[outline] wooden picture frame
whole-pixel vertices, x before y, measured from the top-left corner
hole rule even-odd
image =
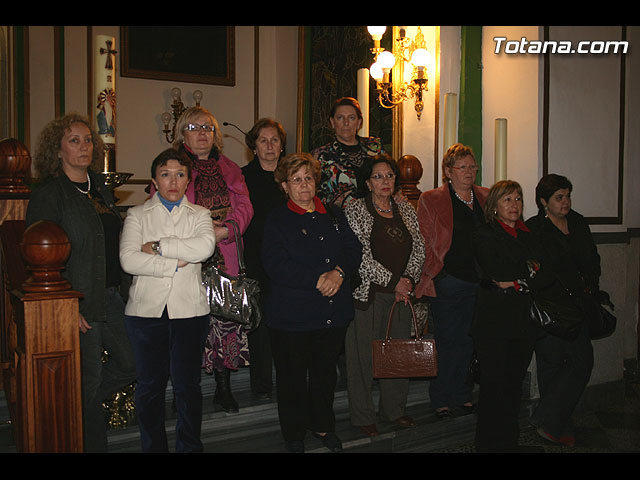
[[[121,54],[121,76],[148,79],[231,86],[235,86],[235,26],[122,26],[120,30]]]

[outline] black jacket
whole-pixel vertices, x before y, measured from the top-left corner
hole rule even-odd
[[[268,214],[272,209],[285,203],[286,197],[274,179],[273,172],[263,170],[257,158],[241,169],[245,179],[254,213],[250,223],[243,235],[244,253],[244,258],[248,276],[259,281],[262,296],[266,296],[268,292],[268,278],[262,265],[261,254],[265,221]]]
[[[50,178],[33,190],[27,209],[26,220],[27,227],[40,220],[48,220],[54,222],[64,229],[71,244],[71,253],[62,275],[70,282],[73,290],[80,292],[83,296],[79,303],[80,312],[88,322],[105,321],[105,299],[106,277],[105,240],[103,225],[99,215],[88,197],[80,193],[66,175],[62,174]],[[122,224],[120,215],[116,208],[112,195],[105,185],[101,176],[89,170],[92,186],[92,194],[95,190],[101,195],[109,209],[114,213]]]
[[[531,295],[527,293],[520,293],[514,288],[500,289],[492,281],[512,282],[518,280],[526,280],[529,289],[539,289],[552,283],[553,279],[544,268],[541,261],[542,255],[540,248],[534,236],[529,232],[518,230],[517,239],[506,232],[498,222],[493,221],[476,228],[474,235],[474,251],[481,281],[476,302],[476,310],[472,327],[472,334],[476,340],[486,335],[496,338],[534,338],[542,332],[528,317],[531,304]],[[527,260],[534,260],[541,263],[541,267],[532,279],[527,264]]]
[[[547,218],[542,213],[527,220],[526,224],[542,247],[546,265],[558,275],[564,285],[575,293],[580,293],[588,289],[594,293],[598,293],[601,270],[600,258],[588,225],[583,216],[571,209],[567,216],[569,235],[565,235]]]

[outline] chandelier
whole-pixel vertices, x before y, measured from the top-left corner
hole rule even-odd
[[[381,39],[386,30],[386,26],[367,26],[375,46],[370,50],[374,56],[374,62],[370,68],[370,74],[376,81],[376,89],[380,105],[385,108],[393,108],[411,98],[415,98],[415,109],[419,120],[423,109],[423,92],[428,91],[428,82],[427,67],[430,61],[430,55],[426,48],[426,42],[419,26],[413,39],[406,36],[406,27],[398,27],[398,36],[395,40],[393,51],[388,51],[380,46]]]

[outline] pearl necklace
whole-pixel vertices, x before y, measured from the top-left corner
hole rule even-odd
[[[85,195],[88,195],[91,189],[91,180],[89,174],[87,173],[88,186],[87,191],[84,191],[74,184],[75,188],[81,193]]]
[[[474,196],[473,189],[471,189],[471,197],[470,201],[466,201],[460,197],[460,196],[454,189],[454,193],[455,195],[460,201],[469,206],[473,204],[474,200]]]
[[[391,205],[389,209],[384,209],[380,207],[374,202],[372,202],[377,210],[382,213],[390,213],[392,212],[392,208]]]

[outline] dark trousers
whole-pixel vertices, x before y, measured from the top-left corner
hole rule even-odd
[[[469,333],[474,313],[474,308],[478,284],[465,281],[450,275],[445,275],[436,281],[435,285],[437,297],[429,297],[433,319],[433,329],[438,357],[438,376],[430,381],[429,393],[431,405],[434,409],[464,405],[472,401],[472,395],[473,385],[466,382],[469,367],[473,353],[473,341]]]
[[[518,418],[523,389],[523,381],[533,354],[534,339],[509,339],[486,336],[475,342],[475,348],[480,368],[479,395],[475,442],[476,452],[509,452],[514,451],[518,443],[519,431]]]
[[[91,322],[91,328],[85,333],[80,332],[80,343],[82,371],[83,422],[84,451],[88,453],[107,452],[107,424],[102,403],[107,398],[135,380],[135,362],[124,324],[124,303],[116,287],[109,287],[105,292],[106,321],[102,322]],[[103,353],[106,349],[108,353],[107,361],[103,363]]]
[[[588,328],[585,322],[577,339],[569,341],[550,335],[546,335],[537,341],[535,347],[538,383],[540,395],[540,400],[531,418],[531,423],[542,428],[549,433],[557,437],[573,434],[571,416],[590,378],[594,361],[592,345],[588,333]]]
[[[168,452],[168,445],[165,427],[165,394],[167,383],[170,376],[174,392],[177,411],[176,436],[176,452],[201,452],[203,448],[200,437],[202,415],[201,368],[205,341],[209,326],[209,315],[184,319],[168,319],[166,307],[161,318],[126,317],[126,325],[136,360],[137,382],[135,394],[136,410],[140,431],[143,452]]]
[[[334,394],[337,377],[337,361],[344,345],[346,327],[332,327],[319,330],[299,332],[293,332],[274,329],[270,330],[275,368],[278,409],[281,431],[285,441],[294,441],[303,440],[307,429],[320,433],[335,431],[335,415],[333,409]]]
[[[262,321],[259,326],[254,330],[248,333],[248,342],[250,357],[250,367],[249,365],[251,391],[255,394],[271,393],[273,385],[272,375],[273,369],[273,364],[269,334],[269,328]]]

